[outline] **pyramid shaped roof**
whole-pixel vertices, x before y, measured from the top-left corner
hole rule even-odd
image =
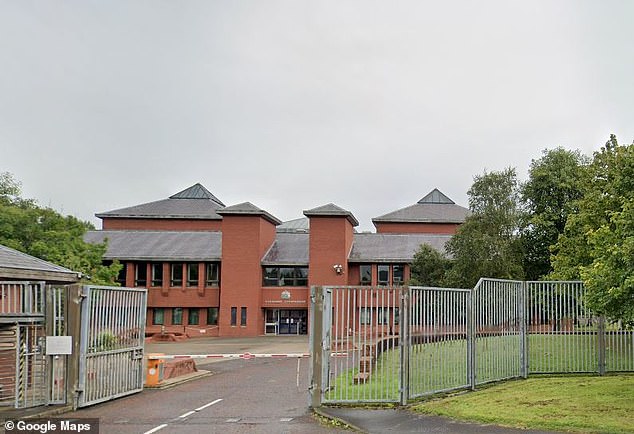
[[[455,202],[435,188],[415,204],[372,219],[373,223],[393,222],[396,223],[463,223],[470,212],[467,208],[455,204]]]
[[[140,218],[173,219],[201,219],[220,220],[222,217],[216,212],[226,206],[223,203],[201,184],[197,183],[188,188],[177,193],[165,199],[105,212],[96,214],[98,218]]]

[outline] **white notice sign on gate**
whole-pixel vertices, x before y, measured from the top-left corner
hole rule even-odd
[[[46,355],[68,355],[72,354],[72,336],[46,336]]]

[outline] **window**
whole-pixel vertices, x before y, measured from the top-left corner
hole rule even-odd
[[[172,324],[175,325],[181,325],[182,323],[183,309],[181,308],[173,308],[172,311]]]
[[[372,265],[368,264],[362,264],[364,265],[360,265],[360,285],[371,285],[372,281]]]
[[[371,324],[372,312],[371,308],[367,308],[361,307],[360,310],[360,324],[363,325],[367,325]]]
[[[189,309],[188,321],[188,325],[198,325],[199,323],[199,309]]]
[[[122,263],[122,267],[118,274],[117,278],[117,282],[118,282],[120,286],[126,286],[127,265],[126,263]]]
[[[389,285],[389,281],[390,267],[389,265],[379,265],[377,266],[378,272],[378,285]]]
[[[143,287],[147,285],[147,263],[135,263],[135,278],[134,287]]]
[[[231,326],[236,326],[237,324],[237,307],[231,307]]]
[[[151,286],[156,287],[162,287],[163,283],[163,264],[161,263],[151,263]]]
[[[174,287],[181,286],[182,286],[183,282],[183,264],[181,263],[172,263],[171,266],[171,277],[170,286]]]
[[[394,324],[397,325],[399,324],[400,316],[400,312],[398,307],[395,307],[394,310]]]
[[[240,325],[242,326],[246,326],[247,324],[247,307],[241,307],[241,318]]]
[[[392,278],[393,285],[398,286],[403,284],[404,280],[404,265],[400,264],[395,264],[393,265],[392,266],[392,272],[393,280]]]
[[[207,309],[207,325],[217,325],[218,323],[218,308],[216,307],[210,307],[208,308]]]
[[[379,307],[378,309],[377,307],[377,324],[380,325],[388,325],[390,322],[390,309],[388,308]]]
[[[163,325],[164,323],[164,309],[162,308],[153,308],[152,323],[154,325]]]
[[[215,286],[219,286],[219,269],[220,263],[205,263],[205,287]]]
[[[264,267],[263,272],[263,286],[308,286],[308,267]]]
[[[199,268],[197,263],[188,263],[187,266],[187,286],[190,287],[198,287]]]

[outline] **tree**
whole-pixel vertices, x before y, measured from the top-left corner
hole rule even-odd
[[[595,312],[634,325],[634,144],[625,146],[619,145],[615,136],[611,135],[610,139],[601,150],[595,153],[592,161],[584,172],[583,195],[576,203],[578,213],[569,215],[564,231],[554,249],[552,278],[582,279],[588,291],[587,300],[588,304]]]
[[[10,173],[0,173],[0,244],[7,246],[31,255],[62,266],[90,277],[90,283],[114,285],[121,265],[117,262],[105,267],[102,263],[102,258],[106,250],[106,244],[91,244],[83,241],[83,237],[87,230],[95,229],[90,223],[81,221],[72,216],[63,216],[52,209],[39,207],[35,201],[21,198],[20,184]]]
[[[445,285],[445,275],[451,264],[449,260],[439,252],[426,244],[422,244],[419,249],[415,254],[411,266],[411,280],[410,284],[415,285],[422,286],[441,287]]]
[[[523,278],[521,243],[519,239],[519,229],[521,213],[519,198],[519,186],[514,168],[508,168],[502,171],[486,173],[475,177],[473,185],[468,192],[470,209],[472,213],[450,241],[446,244],[446,249],[453,261],[452,265],[446,276],[446,284],[458,287],[473,287],[481,277],[502,278]]]
[[[576,212],[575,201],[581,198],[582,168],[588,164],[588,159],[578,151],[572,151],[559,147],[551,150],[544,150],[541,158],[532,161],[529,171],[529,179],[523,186],[521,190],[522,198],[526,212],[522,232],[522,238],[524,250],[523,265],[527,280],[537,280],[549,274],[552,270],[550,257],[551,253],[551,247],[557,242],[559,235],[563,233],[568,216]]]

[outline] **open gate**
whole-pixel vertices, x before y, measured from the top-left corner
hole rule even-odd
[[[86,286],[82,288],[80,348],[78,395],[76,406],[83,407],[140,391],[143,389],[144,374],[143,353],[146,313],[147,290],[143,288],[125,288]]]

